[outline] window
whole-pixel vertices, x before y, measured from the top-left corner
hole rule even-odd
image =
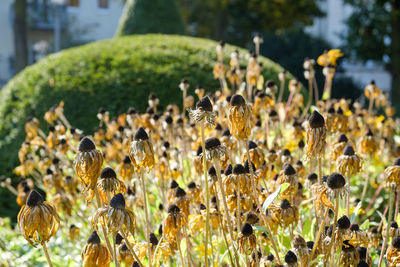
[[[68,5],[74,7],[79,7],[79,0],[68,0]]]
[[[108,0],[98,0],[98,7],[104,9],[108,9],[109,5]]]

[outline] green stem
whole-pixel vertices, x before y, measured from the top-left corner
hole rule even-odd
[[[388,219],[386,227],[386,231],[382,246],[381,255],[380,253],[379,263],[378,267],[381,267],[382,262],[384,254],[385,254],[386,243],[388,242],[389,236],[390,231],[391,219],[393,208],[393,204],[394,192],[396,191],[394,186],[392,186],[390,191],[389,206]]]
[[[45,241],[44,243],[43,241],[41,244],[44,251],[45,256],[47,261],[49,265],[49,267],[53,267],[53,265],[50,258],[46,245]]]

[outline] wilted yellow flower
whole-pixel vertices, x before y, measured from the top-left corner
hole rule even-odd
[[[337,59],[343,56],[342,51],[341,53],[340,49],[332,49],[328,51],[325,51],[323,54],[318,57],[317,62],[320,66],[327,66],[329,65],[336,66],[337,62],[336,64]]]
[[[153,146],[149,139],[147,134],[143,127],[140,127],[136,133],[133,141],[130,146],[129,155],[133,165],[138,169],[143,168],[148,170],[152,169],[155,163]]]
[[[240,139],[247,139],[251,132],[251,109],[250,105],[246,104],[244,98],[240,95],[235,95],[231,97],[230,103],[229,116],[229,122],[228,120],[230,132],[235,138]]]
[[[22,206],[20,211],[18,215],[18,225],[24,236],[27,241],[33,246],[35,246],[34,242],[38,243],[43,244],[48,241],[51,237],[55,235],[59,228],[60,224],[60,219],[58,215],[54,206],[48,202],[44,201],[43,197],[36,190],[32,190],[27,199],[26,205]]]
[[[84,187],[84,193],[89,189],[93,190],[96,186],[97,182],[97,179],[100,175],[101,168],[103,163],[103,157],[101,151],[97,150],[92,140],[87,137],[85,137],[80,141],[78,149],[79,151],[75,159],[74,166],[76,173]]]
[[[315,110],[310,116],[307,123],[306,128],[306,159],[309,160],[312,158],[319,158],[323,157],[326,145],[326,136],[327,130],[325,125],[325,121],[322,115]]]
[[[102,244],[101,243],[99,236],[98,236],[96,231],[93,231],[88,240],[87,243],[82,252],[82,255],[83,267],[109,267],[110,265],[111,259],[111,255],[106,246]]]
[[[107,228],[110,233],[116,233],[119,231],[123,231],[127,233],[134,235],[136,221],[133,212],[125,208],[125,200],[122,194],[120,193],[112,198],[109,205],[98,209],[92,219],[91,223],[94,228],[97,229],[97,225],[99,222],[103,226]]]

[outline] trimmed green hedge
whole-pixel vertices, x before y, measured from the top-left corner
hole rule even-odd
[[[163,107],[172,102],[180,104],[182,100],[181,92],[178,88],[179,81],[185,77],[189,80],[191,87],[188,93],[192,93],[197,83],[209,90],[214,90],[219,87],[219,82],[213,78],[212,70],[216,60],[215,49],[217,42],[204,39],[169,35],[136,35],[98,42],[67,50],[54,54],[27,68],[6,84],[0,93],[0,174],[10,174],[17,163],[17,151],[24,138],[24,127],[25,119],[29,116],[35,116],[42,121],[42,126],[47,127],[43,122],[43,115],[51,106],[64,100],[65,104],[64,108],[66,116],[73,125],[89,133],[98,123],[96,116],[97,110],[101,107],[105,107],[112,116],[125,111],[132,106],[142,111],[147,107],[147,99],[150,92],[156,93],[160,99],[160,105]],[[265,58],[261,57],[264,68],[263,72],[265,79],[276,79],[281,67]],[[234,46],[226,45],[225,61],[228,63],[230,54],[235,48],[245,55],[246,51]]]

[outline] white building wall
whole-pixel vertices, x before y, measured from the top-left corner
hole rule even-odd
[[[108,8],[99,8],[98,4],[98,0],[79,0],[80,4],[79,7],[73,7],[67,6],[66,9],[68,21],[71,22],[67,26],[69,31],[73,33],[75,28],[79,33],[83,29],[87,29],[82,36],[78,36],[80,40],[91,41],[95,41],[113,38],[121,15],[124,7],[124,0],[109,0]],[[0,0],[0,88],[8,80],[12,77],[9,58],[14,56],[13,34],[11,6],[15,0]],[[41,33],[33,33],[28,30],[28,43],[31,44],[37,41],[36,39],[41,38]],[[49,30],[51,40],[52,32]],[[45,34],[48,38],[49,34]],[[52,45],[48,46],[52,49]]]
[[[14,52],[13,39],[13,31],[11,23],[11,6],[14,0],[1,0],[0,3],[0,85],[9,79],[11,74],[10,63],[10,56],[12,56]]]
[[[122,13],[124,6],[124,0],[109,0],[109,5],[107,9],[103,9],[98,7],[98,0],[80,0],[80,7],[72,7],[68,6],[67,9],[68,18],[73,20],[72,27],[88,27],[89,31],[87,35],[83,38],[91,40],[102,40],[114,37],[114,35],[118,25],[119,19]]]

